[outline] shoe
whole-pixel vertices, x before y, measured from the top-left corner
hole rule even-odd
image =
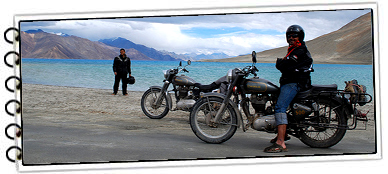
[[[128,96],[128,93],[127,93],[125,94],[124,95],[124,96]]]
[[[275,153],[284,152],[288,152],[288,149],[286,148],[281,147],[283,146],[276,144],[278,143],[274,143],[274,144],[264,149],[264,152],[269,153]]]
[[[113,93],[110,95],[117,95],[117,93]]]
[[[273,138],[275,139],[270,140],[270,143],[275,143],[277,141],[277,137]],[[291,139],[291,137],[287,135],[288,136],[286,136],[284,141],[287,141]]]

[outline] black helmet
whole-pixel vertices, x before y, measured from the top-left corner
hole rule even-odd
[[[292,25],[289,27],[288,28],[286,32],[286,37],[287,39],[287,35],[290,33],[294,33],[298,34],[298,36],[301,42],[302,40],[303,42],[305,35],[304,31],[302,27],[298,25]]]
[[[134,84],[135,82],[135,78],[133,76],[129,76],[129,78],[127,78],[128,85],[129,84]]]

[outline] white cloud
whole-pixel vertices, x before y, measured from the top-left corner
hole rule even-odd
[[[42,29],[48,32],[60,33],[64,33],[94,40],[104,39],[118,37],[123,37],[133,42],[160,50],[165,50],[180,53],[191,53],[189,52],[210,54],[214,52],[222,52],[233,56],[250,53],[253,50],[260,51],[286,45],[284,34],[288,26],[295,24],[301,25],[306,31],[306,40],[310,40],[338,29],[347,23],[368,11],[353,10],[353,11],[300,12],[298,13],[293,12],[285,13],[267,13],[255,14],[195,16],[170,17],[143,18],[84,20],[71,20],[52,22],[38,22],[26,24],[22,30],[33,29]],[[228,33],[213,34],[205,38],[188,35],[181,31],[185,30],[198,29],[194,32],[201,32],[200,28],[220,29],[237,28],[241,28],[241,31],[235,31]]]

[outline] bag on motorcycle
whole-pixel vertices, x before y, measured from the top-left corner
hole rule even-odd
[[[366,93],[366,86],[362,85],[359,85],[357,80],[353,79],[355,80],[349,81],[345,81],[346,86],[344,91],[347,92],[354,93],[356,94],[351,94],[350,101],[353,103],[359,103],[361,107],[362,106],[366,104],[366,99],[365,95],[361,95]]]

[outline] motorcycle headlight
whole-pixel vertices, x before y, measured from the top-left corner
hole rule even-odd
[[[163,72],[165,79],[167,79],[169,74],[170,70],[163,70]]]
[[[236,69],[232,69],[228,70],[227,77],[228,82],[232,82],[236,77],[237,76],[236,73],[238,70],[238,68],[234,68]]]
[[[238,68],[234,68],[236,69],[232,69],[228,70],[227,77],[228,82],[231,82],[229,83],[233,82],[233,81],[237,76],[238,75],[236,73],[242,70]]]
[[[229,69],[231,70],[228,70],[227,75],[227,81],[230,82],[233,80],[233,69]]]

